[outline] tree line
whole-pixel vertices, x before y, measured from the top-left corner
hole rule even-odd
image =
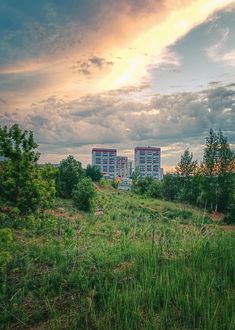
[[[193,155],[187,148],[184,152],[174,171],[165,175],[162,181],[155,180],[150,177],[142,178],[138,170],[133,175],[133,188],[136,193],[148,195],[155,198],[163,198],[169,200],[176,200],[188,203],[213,211],[218,211],[228,213],[229,221],[234,221],[235,215],[235,156],[229,145],[228,141],[221,130],[215,132],[211,129],[205,143],[203,154],[203,159],[201,163],[193,159]]]
[[[92,181],[99,181],[102,176],[100,169],[94,166],[88,165],[86,169],[82,169],[81,163],[71,156],[61,162],[58,169],[49,164],[41,167],[38,163],[40,155],[37,150],[38,146],[34,139],[33,131],[23,130],[16,124],[9,128],[6,126],[0,128],[0,156],[4,157],[0,163],[0,203],[6,205],[18,208],[22,214],[44,210],[52,205],[56,196],[64,198],[72,198],[75,206],[82,210],[87,211],[92,209],[94,205],[95,193],[95,189]]]
[[[33,131],[23,130],[16,124],[11,127],[0,127],[0,156],[5,156],[0,163],[0,203],[18,208],[22,214],[43,210],[51,206],[56,196],[73,200],[75,207],[85,211],[91,211],[95,205],[96,192],[93,181],[98,182],[103,179],[99,167],[89,165],[84,170],[79,162],[72,155],[61,161],[58,168],[53,167],[50,163],[43,166],[37,165],[40,155],[37,150],[38,146],[34,139]],[[151,177],[142,178],[138,170],[133,173],[132,179],[134,193],[143,194],[153,197],[185,202],[213,211],[220,211],[228,214],[229,221],[234,221],[235,215],[235,157],[226,138],[221,130],[215,132],[211,129],[205,143],[203,154],[203,159],[201,163],[193,159],[193,155],[187,148],[184,152],[173,173],[167,173],[161,181],[155,180]]]

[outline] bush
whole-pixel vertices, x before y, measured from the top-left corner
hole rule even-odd
[[[72,193],[72,196],[75,207],[76,207],[80,210],[87,211],[92,211],[95,206],[95,203],[96,191],[93,184],[91,179],[86,177],[83,177],[75,187]]]
[[[235,202],[231,204],[228,209],[228,212],[224,218],[224,222],[228,224],[235,224]]]
[[[37,161],[39,158],[39,154],[37,151],[37,145],[34,140],[33,132],[23,131],[18,125],[14,125],[10,128],[4,127],[5,128],[0,127],[0,155],[4,156],[5,160],[0,163],[0,174],[1,178],[0,183],[0,197],[3,202],[16,207],[23,213],[33,212],[41,208],[47,207],[53,200],[55,193],[55,181],[52,177],[48,178],[48,169],[45,169],[42,173],[37,166]]]
[[[91,178],[93,182],[99,182],[102,177],[102,174],[99,167],[98,166],[94,166],[89,164],[86,169],[85,174],[86,176]]]
[[[153,180],[150,184],[148,188],[148,192],[147,190],[148,197],[149,196],[153,198],[161,198],[162,196],[162,185],[161,181],[157,180]]]
[[[76,160],[73,156],[69,156],[64,160],[62,160],[59,167],[58,176],[58,180],[57,187],[59,195],[60,196],[64,198],[71,198],[73,189],[84,175],[80,162]]]
[[[115,179],[114,177],[111,182],[111,186],[116,189],[118,188],[119,184],[119,180]]]

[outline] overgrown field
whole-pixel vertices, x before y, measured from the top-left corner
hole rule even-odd
[[[57,200],[54,210],[48,210],[44,215],[20,217],[14,210],[0,214],[0,226],[5,232],[0,235],[1,261],[0,314],[0,328],[5,329],[175,329],[227,329],[235,329],[235,238],[230,234],[225,232],[211,222],[209,215],[184,205],[144,198],[124,192],[104,190],[98,194],[99,215],[80,213],[74,209],[69,201]]]

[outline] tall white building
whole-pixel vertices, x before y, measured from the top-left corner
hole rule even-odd
[[[116,175],[116,162],[117,150],[115,149],[97,148],[93,148],[92,151],[92,165],[94,165],[100,168],[102,174],[111,178],[114,178]]]
[[[117,156],[116,159],[116,176],[120,177],[121,178],[127,178],[129,177],[128,172],[128,157],[122,156]]]
[[[151,147],[147,146],[149,147],[136,147],[135,150],[135,169],[139,169],[141,176],[146,177],[146,176],[150,176],[154,178],[159,179],[161,178],[161,149],[158,147]]]

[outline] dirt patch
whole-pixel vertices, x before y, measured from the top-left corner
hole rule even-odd
[[[212,212],[211,215],[211,219],[216,222],[218,222],[222,220],[223,218],[223,214],[218,212]]]
[[[59,210],[47,210],[46,213],[50,215],[53,215],[59,217],[64,217],[68,218],[70,216],[64,212],[62,212]]]
[[[235,231],[235,225],[222,225],[220,226],[223,230],[228,231]]]

